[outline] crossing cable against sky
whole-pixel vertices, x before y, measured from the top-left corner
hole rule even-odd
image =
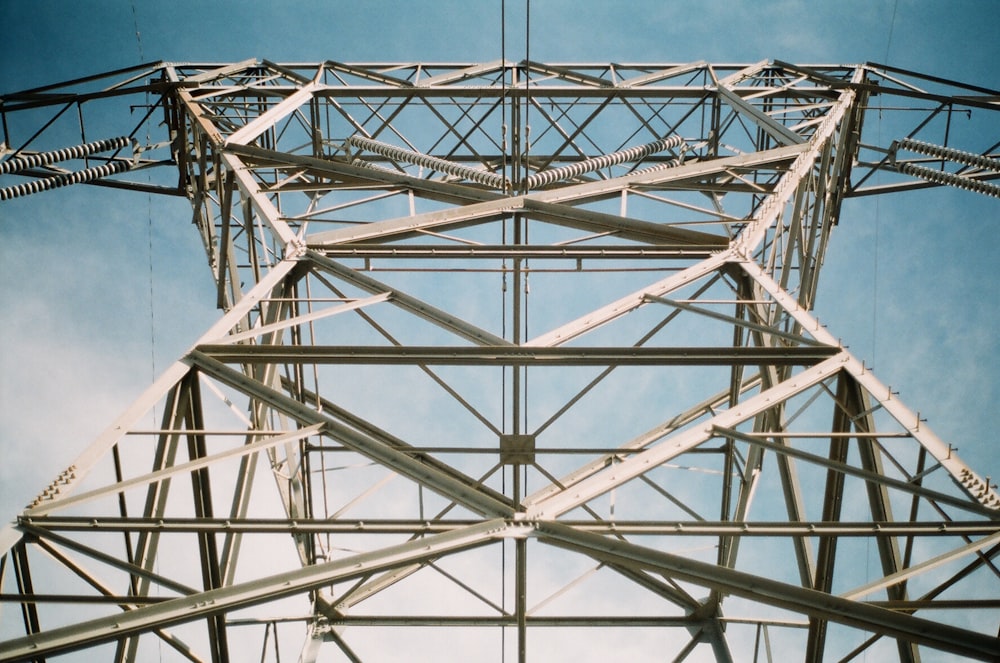
[[[531,101],[530,82],[531,59],[530,52],[531,0],[526,0],[525,29],[525,72],[524,153],[524,193],[528,193],[530,170],[531,133],[530,114]],[[526,341],[529,337],[528,320],[529,316],[528,297],[530,290],[529,280],[530,266],[527,258],[524,262],[524,275],[523,337]],[[528,384],[528,366],[523,368],[523,397],[527,404]],[[523,407],[523,423],[524,431],[528,432],[528,407]],[[524,232],[523,243],[528,244],[528,219],[524,217]],[[527,481],[527,466],[523,466],[525,488]]]
[[[874,254],[873,259],[872,314],[872,363],[877,366],[877,346],[878,290],[879,266],[880,205],[880,197],[875,198],[875,214],[873,250]],[[882,61],[885,65],[889,65],[889,56],[898,6],[898,0],[894,0],[892,14],[890,19],[885,51]],[[882,112],[880,109],[877,129],[878,140],[881,144]],[[880,179],[880,172],[875,172],[876,182]]]
[[[885,64],[888,64],[889,59],[889,55],[893,34],[894,26],[896,18],[898,6],[898,0],[894,0],[892,14],[890,22],[885,53],[883,60]]]
[[[155,380],[156,375],[155,356],[155,328],[154,279],[153,252],[152,205],[152,193],[147,191],[147,231],[149,278],[150,347],[151,382]],[[131,0],[131,9],[136,43],[140,63],[144,62],[144,52],[141,39],[135,2]],[[146,129],[145,146],[149,146],[151,139],[147,115],[145,122]],[[156,424],[156,411],[155,406],[151,412],[154,428]],[[148,90],[145,94],[146,108],[150,105]],[[147,169],[147,182],[151,184],[151,174]]]
[[[505,44],[506,6],[505,0],[501,0],[500,32],[501,40],[501,64],[500,68],[501,84],[501,146],[502,174],[505,181],[509,183],[512,178],[508,177],[507,146],[507,131],[506,106],[507,102],[506,83],[507,68]],[[506,339],[507,273],[506,258],[502,258],[501,275],[501,337]],[[501,572],[500,584],[501,612],[507,614],[506,599],[506,542],[501,542],[500,548]],[[501,430],[506,432],[506,368],[501,366]],[[500,650],[501,663],[506,659],[506,627],[500,626],[501,643]],[[507,216],[504,215],[501,225],[501,244],[507,244]],[[500,471],[501,491],[506,495],[506,472]],[[505,190],[506,195],[510,195],[510,183]]]
[[[156,360],[155,337],[156,333],[154,287],[153,242],[152,213],[152,192],[147,190],[147,245],[148,267],[150,331],[150,360],[151,382],[156,380]],[[134,32],[140,64],[145,62],[144,51],[139,27],[135,0],[130,1]],[[146,130],[145,139],[145,146],[150,145],[151,141],[149,126],[149,115],[144,121]],[[157,410],[155,405],[150,409],[151,424],[154,429],[157,424]],[[158,639],[157,649],[159,662],[163,660],[163,639]],[[145,103],[147,110],[150,105],[150,96],[148,90],[145,94]],[[159,573],[159,557],[156,557],[156,572]],[[147,171],[147,183],[151,183],[151,173]]]
[[[529,167],[531,140],[530,109],[530,69],[531,65],[530,48],[530,27],[531,5],[530,0],[526,0],[525,31],[525,69],[524,138],[524,156],[522,160],[524,169],[522,193],[527,193],[527,184],[529,176]]]
[[[141,39],[141,33],[139,29],[137,16],[137,12],[134,0],[131,0],[131,11],[133,19],[134,31],[136,39],[140,61],[141,64],[145,61]]]
[[[877,366],[878,327],[879,256],[880,214],[880,197],[876,196],[875,201],[875,214],[873,252],[872,317],[872,364]],[[889,62],[889,56],[898,4],[898,0],[894,0],[887,38],[885,53],[882,60],[886,66]],[[866,544],[865,565],[865,578],[870,577],[870,564],[873,551],[873,542],[869,539]],[[877,130],[878,141],[881,145],[882,127],[882,112],[880,109]],[[868,652],[866,648],[863,660],[868,661]],[[876,184],[880,178],[880,173],[876,173]]]
[[[501,0],[501,14],[500,18],[501,42],[501,145],[502,173],[505,182],[511,182],[513,178],[509,177],[507,171],[508,166],[507,155],[508,144],[507,139],[508,131],[506,109],[507,102],[506,81],[507,69],[506,62],[505,39],[506,5],[505,0]],[[505,256],[501,264],[501,337],[506,339],[507,329],[507,264]],[[501,387],[502,391],[501,406],[501,430],[506,433],[506,369],[501,367]],[[504,214],[501,224],[501,243],[507,245],[507,227],[508,215]],[[510,196],[511,190],[509,183],[504,193]]]

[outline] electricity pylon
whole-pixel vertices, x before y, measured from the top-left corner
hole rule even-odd
[[[0,534],[4,607],[0,661],[46,660],[70,651],[95,660],[540,660],[847,660],[868,654],[911,662],[948,653],[987,660],[1000,656],[996,632],[1000,497],[812,314],[824,254],[846,198],[949,184],[996,197],[999,92],[884,66],[659,64],[637,65],[276,63],[252,60],[228,65],[156,63],[3,97],[5,200],[76,182],[188,197],[217,287],[218,321]],[[885,112],[885,125],[873,138],[871,115]],[[952,117],[974,115],[959,131]]]

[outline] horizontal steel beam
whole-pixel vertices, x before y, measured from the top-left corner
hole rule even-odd
[[[774,347],[599,347],[587,348],[559,346],[554,347],[498,346],[457,347],[419,346],[349,346],[317,345],[310,346],[213,344],[198,346],[198,351],[219,361],[229,363],[348,364],[529,366],[688,365],[811,365],[842,352],[838,347],[814,346],[780,348]]]
[[[316,519],[218,518],[138,518],[73,516],[49,516],[34,518],[22,516],[19,520],[20,525],[33,525],[41,537],[48,531],[202,533],[224,533],[229,532],[270,534],[331,533],[376,534],[433,534],[470,526],[479,520],[336,519]],[[637,535],[670,536],[813,537],[886,537],[905,536],[936,537],[993,535],[998,528],[994,522],[976,520],[912,522],[908,521],[854,522],[714,521],[616,520],[602,521],[560,520],[563,524],[585,531],[604,534],[615,533]]]
[[[678,248],[673,245],[651,245],[633,246],[627,245],[579,246],[527,245],[425,245],[405,244],[393,245],[360,243],[352,244],[324,246],[317,251],[331,258],[400,259],[507,259],[513,258],[582,260],[601,259],[624,260],[651,259],[702,259],[718,251],[718,246],[698,248]]]
[[[660,81],[708,67],[708,63],[644,63],[640,66],[617,67],[618,75],[638,74],[616,83],[585,72],[598,70],[593,63],[560,64],[559,85],[504,86],[499,84],[499,65],[493,87],[476,84],[451,84],[476,76],[490,73],[490,66],[477,63],[455,64],[449,71],[415,83],[378,71],[385,68],[399,74],[409,63],[368,63],[361,65],[324,62],[283,65],[263,64],[281,71],[300,83],[313,79],[321,67],[351,73],[369,81],[362,84],[323,85],[317,92],[317,97],[362,97],[376,99],[397,97],[508,98],[591,98],[595,97],[697,99],[711,95],[712,85],[657,85]],[[811,82],[784,86],[735,86],[730,89],[739,96],[766,95],[775,99],[830,98],[839,89],[847,87],[875,94],[894,95],[936,101],[949,100],[995,111],[996,91],[873,63],[864,65],[846,64],[791,65],[776,59],[771,66],[805,75]],[[253,62],[242,62],[234,65],[188,63],[181,65],[158,63],[120,70],[0,96],[7,112],[31,108],[147,92],[163,93],[176,88],[192,90],[213,90],[227,81],[211,86],[212,78],[221,78],[261,64]],[[960,94],[951,97],[915,89],[855,82],[849,80],[860,65],[877,75],[882,70],[903,73],[923,81],[933,81],[951,86]],[[255,100],[264,95],[287,95],[293,87],[280,85],[244,86],[233,90]],[[75,94],[60,91],[91,81],[102,81],[101,89]],[[745,64],[721,63],[711,67],[718,75],[745,70]],[[107,86],[107,78],[141,70],[145,71],[124,83]],[[504,69],[521,71],[525,63],[504,63]],[[607,82],[604,86],[581,82],[584,77]],[[186,71],[199,71],[210,67],[210,72],[185,75]]]
[[[1000,608],[1000,599],[953,599],[951,600],[906,600],[872,601],[867,602],[868,604],[893,610],[911,612],[922,609],[945,610],[992,609],[994,610]]]
[[[122,596],[104,595],[42,594],[35,593],[31,594],[0,594],[0,603],[47,604],[107,604],[123,606],[131,606],[161,603],[172,598],[168,596]]]
[[[543,103],[549,99],[652,99],[683,99],[700,100],[713,95],[713,86],[661,86],[599,87],[569,83],[565,85],[551,86],[545,85],[531,86],[530,91],[523,88],[507,87],[505,91],[501,87],[461,86],[423,87],[400,87],[394,88],[372,85],[345,87],[326,87],[318,90],[314,96],[342,99],[360,97],[370,100],[420,98],[452,98],[456,99],[483,98],[529,99]],[[826,86],[805,86],[733,88],[733,92],[741,97],[753,95],[769,96],[776,102],[783,99],[796,100],[818,98],[828,99],[835,96],[835,91]],[[247,97],[258,98],[248,92]]]
[[[696,103],[714,96],[713,86],[621,85],[617,87],[596,87],[569,83],[556,86],[534,85],[529,89],[497,86],[489,87],[472,85],[392,87],[374,84],[318,87],[314,93],[316,98],[342,99],[363,98],[367,100],[448,98],[453,99],[529,99],[543,103],[549,99],[599,99],[684,101]],[[844,87],[866,92],[939,102],[950,102],[967,107],[996,110],[995,102],[989,95],[973,95],[954,97],[898,88],[889,89],[872,84],[854,83],[845,80],[836,84],[783,86],[735,87],[730,90],[738,96],[768,96],[773,102],[790,101],[798,103],[803,99],[831,99]],[[166,95],[177,89],[211,94],[221,92],[224,84],[192,84],[182,80],[178,82],[156,82],[82,93],[56,93],[42,98],[24,99],[22,94],[3,95],[5,113],[71,103],[82,103],[98,99],[148,93]],[[228,99],[240,99],[258,102],[262,96],[287,96],[295,91],[294,86],[244,87],[226,89]]]
[[[681,616],[614,616],[606,615],[584,616],[528,616],[524,619],[528,628],[569,628],[592,627],[633,628],[653,628],[672,627],[697,628],[706,623],[707,619]],[[383,616],[345,615],[344,617],[329,621],[331,625],[340,626],[447,627],[517,626],[517,616],[508,615],[456,617],[450,616]]]

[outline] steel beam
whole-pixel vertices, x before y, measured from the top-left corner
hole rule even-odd
[[[730,436],[771,450],[781,455],[807,461],[845,475],[860,477],[876,485],[894,489],[930,500],[982,515],[995,520],[1000,516],[996,510],[970,500],[927,488],[916,483],[887,476],[852,466],[842,461],[796,449],[785,444],[774,443],[760,437],[750,436],[728,427],[718,427],[716,433],[721,436]]]
[[[704,259],[717,252],[717,249],[679,248],[663,244],[634,246],[609,244],[603,245],[554,246],[546,245],[417,245],[410,243],[398,245],[389,245],[373,243],[352,244],[311,247],[331,258],[366,258],[370,259],[389,258],[416,259],[496,259],[521,257],[533,260],[545,259],[550,260],[695,260]]]
[[[330,273],[374,295],[390,293],[390,300],[393,304],[410,312],[457,335],[480,345],[493,345],[498,346],[509,345],[508,341],[490,332],[477,327],[455,316],[429,304],[396,288],[391,287],[328,258],[312,250],[308,250],[305,255],[323,271]]]
[[[332,583],[362,576],[381,570],[429,559],[485,544],[504,535],[507,527],[502,520],[489,520],[469,527],[384,548],[375,552],[352,555],[343,559],[276,574],[232,586],[208,590],[189,596],[141,607],[122,614],[94,619],[7,641],[0,655],[0,662],[4,663],[62,653],[171,625],[184,623],[310,591]]]
[[[748,347],[726,348],[704,347],[590,347],[529,347],[508,345],[469,347],[405,346],[313,346],[205,344],[198,347],[198,351],[221,362],[234,364],[257,364],[420,365],[531,366],[536,368],[566,366],[673,366],[754,365],[765,364],[781,366],[794,365],[812,365],[839,353],[840,348],[819,346],[789,347]]]
[[[941,554],[920,563],[887,575],[880,579],[840,594],[841,598],[858,599],[880,589],[891,587],[908,579],[926,572],[966,555],[978,552],[988,547],[1000,542],[1000,532],[995,532],[990,535],[961,547]],[[895,600],[906,602],[905,598]],[[994,553],[1000,552],[998,549],[994,549]]]
[[[310,244],[320,246],[380,239],[396,235],[407,235],[422,230],[441,229],[469,223],[495,219],[520,211],[529,211],[531,202],[546,204],[561,204],[606,198],[630,187],[662,185],[719,174],[735,168],[757,168],[787,163],[805,150],[803,145],[793,145],[752,154],[681,165],[674,168],[644,173],[640,172],[600,181],[566,186],[551,190],[524,195],[501,198],[493,201],[471,204],[458,208],[369,223],[361,226],[316,233],[310,237]],[[661,226],[660,235],[668,241],[674,231],[668,226]],[[617,222],[624,225],[627,220]]]
[[[37,506],[24,512],[29,519],[47,515],[53,511],[70,507],[90,500],[97,499],[134,487],[157,483],[179,474],[185,474],[209,467],[219,461],[254,454],[267,449],[319,433],[323,425],[318,423],[286,434],[273,436],[207,456],[202,456],[184,463],[173,464],[163,469],[131,477],[122,481],[64,498],[56,502],[44,502]],[[192,429],[191,434],[199,434],[198,429]]]
[[[600,560],[613,561],[620,564],[659,572],[668,576],[776,607],[865,630],[875,630],[893,637],[980,660],[993,660],[1000,655],[1000,640],[991,636],[899,613],[735,570],[640,546],[613,538],[582,532],[555,522],[543,521],[536,524],[538,538],[541,542],[583,553]]]
[[[736,94],[720,81],[716,89],[717,94],[737,111],[748,118],[782,145],[792,145],[804,143],[805,139],[772,118],[749,103]]]
[[[263,133],[273,128],[277,122],[295,112],[312,98],[313,92],[320,86],[311,82],[306,84],[261,115],[231,134],[226,140],[224,145],[235,144],[247,144],[259,137]]]
[[[676,456],[700,445],[715,435],[715,427],[729,428],[755,416],[775,403],[793,396],[836,374],[847,357],[845,351],[840,353],[806,370],[784,383],[777,385],[710,419],[701,428],[689,429],[668,437],[656,445],[592,475],[575,484],[536,501],[525,501],[529,518],[554,518],[668,461]]]
[[[733,257],[729,252],[718,254],[599,308],[563,325],[524,342],[523,346],[534,347],[557,347],[649,303],[654,298],[663,296],[721,269]]]
[[[220,533],[233,532],[266,534],[315,533],[402,534],[433,534],[465,527],[477,522],[463,519],[348,519],[305,518],[294,520],[267,518],[197,518],[101,517],[48,515],[41,518],[23,516],[19,519],[21,526],[29,526],[43,538],[54,532],[135,532],[188,533],[203,532]],[[988,520],[877,521],[872,522],[844,521],[835,523],[819,521],[790,522],[743,520],[719,521],[629,520],[586,521],[561,519],[562,523],[584,531],[606,534],[695,537],[733,536],[738,537],[864,537],[885,538],[907,536],[939,538],[985,536],[996,532],[996,525]]]
[[[480,513],[498,516],[512,516],[514,511],[506,499],[463,474],[425,455],[414,455],[335,420],[222,364],[216,360],[197,351],[193,351],[190,355],[200,370],[227,384],[242,391],[307,426],[321,424],[323,432],[345,445],[454,501]]]
[[[534,653],[532,629],[674,628],[678,660],[703,652],[721,661],[760,652],[730,650],[728,625],[746,624],[768,648],[775,628],[795,630],[815,661],[834,653],[823,637],[827,622],[873,632],[848,657],[890,635],[900,661],[916,661],[923,645],[983,658],[996,655],[987,636],[915,619],[914,610],[949,609],[954,619],[980,618],[998,602],[958,593],[962,583],[996,579],[1000,501],[989,479],[975,474],[812,316],[820,270],[842,201],[877,171],[896,172],[888,147],[864,126],[874,98],[891,98],[922,112],[910,140],[930,138],[931,123],[968,108],[995,115],[997,92],[877,65],[537,63],[279,63],[251,60],[237,63],[160,63],[0,97],[5,136],[12,113],[46,113],[36,133],[0,148],[0,170],[45,177],[58,169],[29,164],[28,147],[48,157],[85,152],[101,145],[50,150],[49,127],[78,110],[82,137],[91,132],[89,109],[133,100],[165,115],[131,166],[176,168],[177,187],[108,181],[105,185],[186,194],[216,282],[215,301],[228,312],[13,523],[0,532],[0,576],[18,580],[0,599],[20,604],[29,637],[3,643],[0,658],[44,658],[114,640],[119,663],[137,659],[141,635],[190,620],[202,620],[200,647],[224,663],[234,624],[277,636],[277,620],[309,624],[302,660],[316,659],[322,642],[334,643],[350,661],[363,658],[339,633],[345,627],[476,627],[515,636],[519,661]],[[426,397],[403,391],[402,400],[464,407],[483,428],[469,440],[434,408],[406,414],[456,436],[451,445],[411,430],[389,401],[370,420],[335,402],[345,366],[418,367],[443,389]],[[531,536],[569,551],[590,570],[620,575],[668,609],[653,617],[575,605],[561,613],[531,590],[550,558]],[[436,571],[487,607],[486,613],[414,614],[367,599],[389,588],[402,592],[421,569]],[[250,533],[272,541],[292,539],[297,557],[268,577],[233,586],[241,547]],[[497,552],[499,588],[484,589],[437,559],[502,538],[517,539]],[[972,146],[952,131],[939,148],[897,143],[971,167],[995,166],[996,139]],[[157,558],[197,540],[204,591],[156,572]],[[594,399],[642,392],[633,365],[656,384],[657,408],[686,399],[703,401],[656,417],[640,401],[589,408]],[[858,579],[835,553],[850,536],[875,544],[881,563],[873,577]],[[406,478],[417,489],[413,505],[377,503],[382,482],[351,466],[360,456],[382,476]],[[229,620],[230,612],[292,594],[302,594],[300,614]],[[738,554],[765,536],[782,539],[777,568],[743,570]],[[787,620],[722,615],[728,594],[795,613]],[[469,272],[477,301],[450,296],[440,309],[418,287],[464,283]],[[36,553],[84,579],[79,596],[50,583]],[[129,581],[113,593],[73,559],[86,554]],[[718,546],[714,566],[663,552],[707,541]],[[379,312],[419,325],[420,346],[380,325]],[[605,439],[609,415],[642,432],[627,440]],[[384,345],[336,335],[356,321]],[[277,496],[261,510],[260,472],[276,480]],[[808,491],[806,466],[826,479],[826,494]],[[851,476],[864,484],[866,497],[846,508]],[[710,480],[666,482],[682,469],[710,473]],[[981,184],[1000,175],[960,170],[961,184]],[[683,165],[651,153],[682,142]],[[514,435],[538,441],[532,454],[513,454]],[[642,334],[617,345],[609,322]],[[116,611],[117,602],[128,614],[90,620],[90,606]],[[905,584],[915,578],[933,588],[911,601]],[[51,609],[65,611],[67,628],[47,630]],[[918,536],[948,552],[918,557]],[[350,163],[353,135],[373,151]],[[164,600],[149,594],[157,582],[182,595]],[[335,563],[323,561],[361,545],[370,550]],[[574,580],[547,597],[592,589]],[[619,284],[627,295],[610,302],[599,294]],[[775,581],[797,567],[802,587]],[[911,505],[908,516],[892,512],[894,495]],[[164,411],[158,425],[139,421],[154,407]],[[688,372],[717,382],[671,383]],[[690,321],[694,341],[671,344]],[[435,167],[481,183],[447,181]],[[688,583],[710,590],[704,600],[693,599]],[[887,601],[859,602],[863,592],[883,593]],[[191,494],[176,493],[181,476],[191,477]],[[562,297],[565,310],[535,313]],[[385,168],[400,156],[410,174]],[[351,324],[323,324],[344,311]],[[949,575],[943,565],[955,559],[965,566]],[[906,181],[875,191],[922,187]],[[546,379],[569,375],[550,393]],[[583,345],[604,324],[602,341]],[[579,507],[584,516],[554,523]],[[830,454],[812,449],[822,436]],[[595,272],[616,272],[606,285]]]

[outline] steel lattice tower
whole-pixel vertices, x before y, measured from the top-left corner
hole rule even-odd
[[[0,534],[4,633],[0,661],[48,660],[79,649],[93,660],[273,661],[526,660],[804,660],[940,660],[941,651],[984,660],[996,659],[1000,497],[812,314],[824,253],[845,198],[950,184],[997,197],[1000,92],[878,65],[843,66],[666,64],[281,64],[253,60],[225,65],[156,63],[2,97],[4,152],[0,201],[76,182],[188,197],[215,281],[222,317]],[[880,144],[868,128],[874,100],[907,111],[904,128]],[[957,130],[951,117],[975,109],[976,130]],[[871,569],[857,562],[875,550]]]

